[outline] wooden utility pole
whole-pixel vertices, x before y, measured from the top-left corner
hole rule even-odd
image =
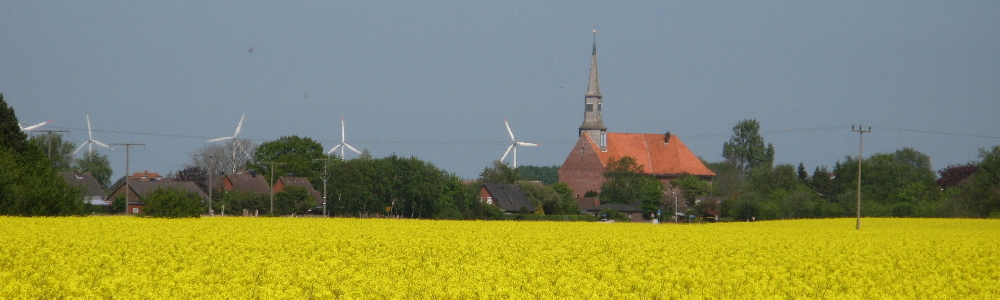
[[[209,216],[214,216],[213,203],[212,205],[213,197],[213,181],[215,165],[215,159],[216,155],[198,155],[196,156],[207,157],[210,159],[209,166],[207,171],[209,179],[209,184],[208,188],[209,192],[208,210]]]
[[[46,140],[48,147],[48,156],[51,160],[52,156],[52,138],[51,134],[58,133],[66,133],[70,131],[58,130],[38,130],[32,132],[42,132],[46,133]]]
[[[327,193],[327,181],[328,175],[327,170],[327,166],[328,162],[332,159],[312,159],[315,161],[324,161],[324,170],[322,180],[323,178],[323,216],[326,217],[327,215],[327,204],[328,200]]]
[[[125,215],[128,215],[129,192],[130,188],[129,184],[130,170],[130,147],[140,145],[145,146],[145,143],[112,143],[109,145],[119,145],[126,146],[126,164],[125,187],[125,207],[124,211]]]
[[[863,134],[871,132],[871,126],[868,126],[866,130],[863,126],[852,126],[852,131],[859,133],[859,150],[858,163],[857,186],[857,195],[856,208],[857,216],[856,229],[859,230],[861,229],[861,167],[861,163],[863,159]]]
[[[264,164],[266,164],[270,165],[271,173],[270,196],[270,210],[269,214],[274,217],[273,210],[274,190],[274,173],[275,165],[283,165],[287,163],[268,162],[264,162]]]

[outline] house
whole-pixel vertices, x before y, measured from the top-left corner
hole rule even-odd
[[[85,197],[85,202],[94,205],[110,205],[110,201],[106,201],[106,193],[97,180],[88,172],[57,172],[69,186],[76,187],[80,187],[84,189]]]
[[[144,205],[143,199],[158,188],[177,189],[196,193],[201,198],[203,202],[207,202],[208,197],[194,182],[186,181],[177,181],[166,179],[143,177],[136,178],[131,176],[128,180],[127,190],[123,180],[119,180],[117,184],[112,188],[112,192],[109,194],[108,199],[115,199],[119,196],[126,195],[128,199],[127,210],[129,214],[140,214]]]
[[[598,192],[605,181],[604,174],[609,159],[618,160],[626,156],[634,158],[645,174],[653,175],[666,184],[671,180],[687,174],[710,180],[715,174],[702,163],[700,159],[689,150],[680,138],[667,132],[663,134],[635,133],[617,133],[609,132],[602,119],[602,103],[603,99],[599,86],[595,39],[593,49],[588,90],[585,96],[584,122],[578,129],[578,139],[559,170],[559,181],[567,184],[577,197],[579,206],[583,209],[595,206],[584,197],[589,191]]]
[[[248,191],[268,195],[271,191],[271,189],[264,177],[253,172],[241,173],[229,174],[222,176],[222,180],[215,181],[220,189],[224,191],[229,191],[233,190],[242,191]]]
[[[308,193],[314,197],[316,202],[316,206],[322,206],[324,201],[322,195],[317,191],[313,187],[306,177],[293,177],[288,176],[284,177],[280,177],[274,185],[274,194],[283,191],[286,186],[295,186],[305,188]]]
[[[521,188],[514,184],[494,183],[484,183],[478,195],[480,201],[488,204],[497,206],[506,213],[511,214],[520,212],[523,209],[530,213],[534,213],[536,208],[527,195]]]

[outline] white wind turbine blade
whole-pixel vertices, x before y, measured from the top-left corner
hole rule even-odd
[[[331,154],[335,152],[338,148],[339,148],[344,144],[338,144],[338,145],[334,147],[330,150],[327,153],[327,154]]]
[[[50,120],[51,121],[46,121],[41,123],[26,127],[21,127],[21,130],[24,131],[30,131],[34,129],[38,128],[45,125],[50,122],[52,121]],[[18,123],[19,127],[22,126],[20,125],[22,124]]]
[[[213,142],[220,141],[224,140],[233,139],[233,137],[221,137],[223,138],[218,138],[206,141],[209,142]]]
[[[356,153],[356,154],[360,154],[362,153],[353,147],[345,143],[344,146],[349,149]]]
[[[81,144],[71,155],[75,155],[76,154],[82,149],[90,143],[89,139],[88,141]]]
[[[88,142],[92,142],[94,144],[98,144],[96,145],[102,146],[110,150],[114,150],[113,148],[103,143],[96,140],[92,140]]]
[[[521,142],[516,142],[517,145],[522,146],[538,146],[540,145],[535,143]]]
[[[504,119],[504,122],[507,130],[509,134],[512,141],[513,142],[515,142],[516,141],[508,123],[506,119]]]
[[[92,142],[94,141],[92,136],[92,132],[91,123],[89,119],[89,115],[86,115],[86,117],[88,128],[88,142],[89,148],[88,146],[88,151],[93,151],[92,147],[93,143]]]
[[[500,161],[504,161],[504,160],[511,151],[514,147],[515,149],[515,144],[511,144],[507,149],[507,150],[503,156]]]
[[[239,122],[235,132],[233,136],[231,137],[235,139],[238,135],[241,129],[243,121],[245,117],[245,113],[241,116],[241,120]]]

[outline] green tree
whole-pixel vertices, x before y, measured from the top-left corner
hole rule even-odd
[[[31,136],[28,142],[41,149],[52,162],[55,170],[59,172],[70,171],[74,171],[74,160],[72,156],[76,145],[71,142],[63,140],[61,135],[52,132],[44,134],[36,135]]]
[[[294,136],[283,136],[276,140],[263,143],[256,148],[253,161],[248,164],[250,169],[266,176],[270,182],[275,182],[277,178],[271,178],[272,166],[269,162],[282,163],[273,165],[275,169],[273,173],[275,177],[280,177],[289,175],[308,178],[313,186],[321,186],[323,181],[319,178],[322,172],[322,162],[314,160],[328,158],[323,152],[323,148],[321,144],[310,138],[305,138]]]
[[[571,188],[569,188],[568,184],[563,182],[558,182],[551,186],[554,191],[560,196],[561,202],[561,214],[579,214],[580,210],[575,200],[576,198]]]
[[[688,175],[686,174],[670,182],[672,185],[680,189],[683,195],[685,202],[689,207],[693,207],[695,204],[696,198],[702,196],[707,196],[711,190],[708,182],[696,176]]]
[[[632,157],[626,156],[619,159],[609,158],[604,176],[606,180],[601,189],[600,198],[603,203],[622,203],[629,204],[635,202],[640,202],[640,209],[646,217],[654,213],[662,202],[664,187],[663,183],[651,175],[643,174],[641,166]]]
[[[519,166],[515,169],[522,180],[539,181],[546,185],[552,185],[558,182],[558,172],[559,166],[536,166],[529,165],[525,166]]]
[[[929,156],[909,148],[904,148],[892,153],[877,153],[863,161],[861,182],[862,198],[862,214],[868,216],[912,216],[913,207],[922,201],[933,201],[941,191],[935,184],[936,175],[931,168]],[[846,204],[853,204],[856,191],[858,163],[856,157],[847,157],[843,163],[838,163],[834,170],[836,182],[840,189],[839,201],[852,213],[856,210],[855,206]]]
[[[773,145],[769,143],[765,146],[764,139],[759,135],[760,125],[755,119],[748,119],[740,122],[733,127],[733,135],[729,141],[724,143],[723,152],[723,156],[739,168],[744,171],[759,167],[769,167],[773,164],[774,158],[774,150]]]
[[[250,215],[259,214],[266,214],[270,208],[270,199],[268,194],[245,191],[239,191],[234,190],[216,194],[220,199],[213,199],[213,209],[217,212],[222,212],[224,207],[226,212],[231,215],[241,215],[245,212]]]
[[[82,158],[75,160],[73,169],[85,172],[89,172],[104,188],[108,188],[110,184],[110,179],[112,176],[112,169],[110,166],[110,162],[107,155],[102,155],[95,151],[87,151]]]
[[[957,190],[952,197],[967,210],[969,215],[976,217],[983,217],[1000,218],[1000,146],[995,146],[988,149],[980,149],[980,155],[981,161],[976,164],[976,171],[970,176],[961,182],[956,186]]]
[[[308,192],[306,188],[295,186],[285,186],[283,191],[279,192],[274,195],[275,214],[279,215],[304,214],[316,206],[316,201],[313,195]]]
[[[161,218],[187,218],[191,217],[198,218],[204,210],[205,211],[202,199],[198,194],[192,191],[174,189],[158,188],[147,195],[143,200],[145,204],[143,210],[145,216]]]
[[[0,148],[7,148],[14,154],[19,154],[25,150],[26,146],[27,135],[21,131],[13,108],[9,107],[5,101],[1,92],[0,95]]]
[[[486,167],[480,174],[479,181],[486,183],[504,183],[513,184],[521,180],[518,172],[506,164],[500,161],[493,161],[493,167]]]
[[[28,143],[24,134],[20,132],[14,110],[7,106],[0,93],[0,215],[39,216],[53,216],[82,215],[87,213],[82,189],[68,186],[62,178],[58,176],[52,166],[52,162],[36,145]]]

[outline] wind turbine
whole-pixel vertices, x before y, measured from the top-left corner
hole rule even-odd
[[[506,119],[504,119],[504,122],[511,139],[512,143],[507,149],[504,155],[501,159],[502,162],[513,149],[513,167],[516,168],[517,166],[517,146],[538,146],[539,144],[534,143],[520,142],[516,141],[508,123]]]
[[[93,139],[91,125],[88,114],[86,117],[88,128],[88,140],[80,145],[72,154],[73,156],[80,151],[84,146],[88,146],[88,152],[93,151],[92,144],[96,144],[109,149],[113,151],[114,149],[107,145],[99,141]]]
[[[342,151],[341,152],[340,154],[342,159],[344,158],[344,149],[346,148],[358,154],[362,153],[356,149],[348,144],[346,143],[345,138],[344,119],[343,117],[341,121],[342,133],[342,137],[341,142],[330,150],[329,149],[328,154],[331,154],[335,152],[338,148]]]
[[[227,140],[232,140],[233,145],[232,162],[232,172],[236,172],[237,164],[238,163],[236,157],[238,152],[243,152],[243,154],[249,157],[249,153],[243,147],[243,146],[238,138],[238,133],[239,135],[245,116],[245,112],[241,117],[235,132],[233,136],[227,137],[223,137],[209,140],[206,142],[213,142]]]
[[[51,119],[50,121],[46,121],[41,123],[26,127],[22,127],[20,123],[18,123],[18,125],[21,131],[32,131],[32,130],[40,127],[46,125],[46,124],[51,122]]]

